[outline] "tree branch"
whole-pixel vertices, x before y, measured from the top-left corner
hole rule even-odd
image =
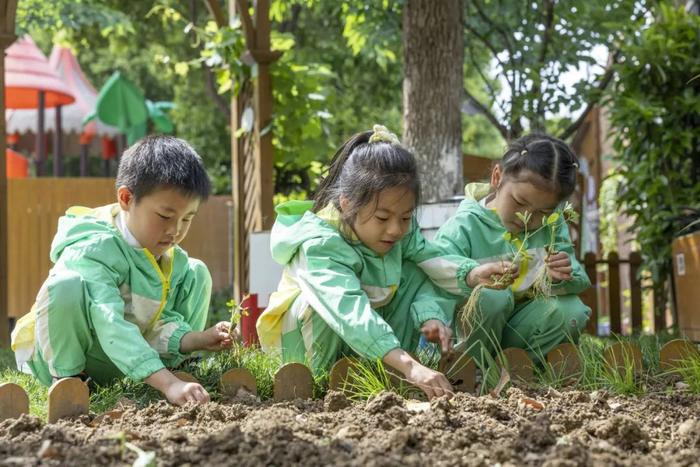
[[[487,47],[501,67],[506,80],[511,88],[511,90],[514,90],[514,85],[512,81],[508,75],[506,66],[498,57],[498,52],[492,44],[482,35],[467,23],[465,21],[464,25],[466,29],[478,39]]]
[[[226,17],[219,4],[218,0],[203,0],[208,10],[214,19],[216,23],[219,28],[223,27],[227,24]]]
[[[216,106],[230,122],[231,117],[231,112],[229,104],[218,92],[214,75],[211,69],[203,65],[203,70],[206,84],[205,89],[207,93],[213,101]],[[210,13],[215,19],[220,28],[225,26],[226,22],[222,12],[216,0],[204,0]],[[190,20],[192,24],[196,24],[197,15],[194,0],[190,5]],[[203,49],[201,42],[197,41],[197,49],[200,55]]]
[[[474,54],[470,52],[469,57],[472,64],[476,70],[478,74],[488,89],[489,95],[492,101],[496,103],[504,114],[505,115],[509,114],[502,104],[498,101],[497,97],[497,93],[480,67],[474,58]]]
[[[584,110],[575,121],[564,130],[559,137],[560,138],[565,140],[578,130],[578,129],[584,121],[588,114],[597,103],[599,99],[596,98],[589,102]],[[621,53],[620,49],[617,49],[613,54],[610,64],[604,73],[601,77],[596,89],[601,92],[605,90],[614,76],[614,66],[617,62]]]
[[[479,15],[490,27],[492,29],[498,32],[504,40],[506,48],[510,55],[510,59],[512,60],[514,56],[515,45],[512,41],[512,37],[506,33],[506,31],[499,27],[491,18],[487,16],[483,9],[480,5],[478,1],[474,0],[471,3],[474,5]],[[521,62],[522,64],[522,57]]]
[[[231,117],[231,113],[230,106],[227,100],[224,99],[221,94],[219,94],[216,87],[216,83],[215,78],[212,72],[206,65],[203,69],[205,74],[206,88],[207,93],[213,100],[216,106],[224,115],[230,121]]]
[[[256,47],[255,35],[255,31],[250,13],[248,9],[248,0],[236,0],[237,12],[241,19],[243,26],[244,32],[246,39],[246,47],[250,50],[254,50]]]
[[[544,102],[544,91],[542,88],[542,83],[541,74],[546,62],[547,49],[551,38],[551,33],[554,15],[554,0],[546,0],[546,7],[544,24],[545,28],[543,34],[542,45],[538,59],[539,67],[537,74],[537,80],[533,80],[533,92],[536,91],[539,97],[536,106],[535,113],[540,119],[543,124],[544,118],[545,107]],[[534,90],[535,86],[537,86],[537,90]]]
[[[601,77],[598,85],[597,90],[601,92],[605,90],[614,76],[614,66],[618,61],[621,54],[621,50],[618,46],[612,54],[610,63]],[[576,132],[581,126],[588,114],[598,102],[600,98],[595,98],[589,102],[584,110],[574,122],[561,133],[560,138],[562,139],[566,139]],[[649,11],[648,9],[644,8],[640,13],[633,18],[632,23],[633,24],[644,18]]]
[[[504,139],[508,139],[509,134],[509,130],[505,126],[501,124],[492,112],[487,107],[482,104],[465,88],[464,89],[465,94],[471,101],[479,110],[498,130]]]

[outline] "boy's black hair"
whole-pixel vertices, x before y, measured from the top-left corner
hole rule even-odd
[[[374,131],[366,131],[353,136],[339,148],[332,160],[327,174],[321,181],[314,197],[313,212],[318,212],[332,202],[340,211],[340,197],[342,196],[349,201],[349,206],[340,212],[345,225],[352,225],[360,208],[373,201],[380,192],[386,189],[401,186],[414,193],[416,205],[420,202],[420,183],[415,159],[412,153],[400,145],[382,141],[368,142]]]
[[[557,192],[561,201],[567,198],[575,191],[577,173],[579,166],[578,159],[570,147],[563,140],[544,134],[531,134],[522,137],[511,143],[499,164],[503,177],[516,178],[524,171],[528,171],[537,175],[545,182],[545,188]]]
[[[174,137],[161,135],[151,135],[143,138],[127,149],[123,154],[120,161],[115,187],[126,186],[134,196],[136,201],[160,188],[174,188],[180,191],[186,196],[197,197],[203,201],[207,199],[211,191],[211,184],[201,158],[191,146],[183,140]]]

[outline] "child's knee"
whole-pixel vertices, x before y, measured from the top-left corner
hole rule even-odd
[[[591,309],[587,306],[576,296],[563,297],[558,306],[563,315],[564,319],[563,327],[568,338],[577,341],[580,335],[585,329],[591,314]]]
[[[504,321],[514,306],[514,299],[511,289],[505,289],[501,290],[484,288],[480,293],[477,305],[477,311],[484,319],[503,318]]]

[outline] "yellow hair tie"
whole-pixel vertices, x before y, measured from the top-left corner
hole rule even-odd
[[[373,133],[369,139],[369,143],[382,142],[393,144],[401,144],[398,138],[395,134],[390,132],[385,126],[379,125],[373,125]]]

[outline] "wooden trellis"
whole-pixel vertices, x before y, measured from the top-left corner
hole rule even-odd
[[[253,78],[240,83],[238,95],[233,96],[231,103],[231,126],[232,142],[231,165],[232,174],[234,266],[234,299],[240,302],[249,288],[250,255],[249,240],[251,232],[271,229],[273,220],[273,152],[271,127],[273,98],[269,67],[281,56],[281,52],[270,50],[270,37],[269,0],[258,0],[254,2],[254,15],[250,15],[250,2],[246,0],[228,0],[228,18],[240,17],[245,37],[246,51],[242,58],[245,63],[257,65],[257,75]],[[203,0],[219,27],[227,25],[227,18],[217,0]]]
[[[248,0],[229,0],[229,17],[239,16],[243,25],[247,50],[242,60],[257,64],[257,76],[250,82],[242,83],[239,95],[233,97],[231,106],[232,150],[232,181],[234,212],[234,297],[238,302],[249,289],[249,266],[250,262],[249,237],[250,232],[270,229],[274,220],[273,211],[273,152],[271,127],[273,98],[269,67],[282,53],[270,50],[270,37],[269,0],[259,0],[255,2],[254,14],[251,18]],[[252,128],[245,127],[251,115],[254,123]]]
[[[4,81],[5,71],[4,61],[5,49],[11,45],[16,38],[14,33],[15,27],[15,14],[18,0],[0,0],[0,54],[0,102],[0,144],[0,348],[7,348],[10,344],[8,313],[8,283],[6,279],[8,275],[8,262],[7,258],[8,232],[7,179],[5,159],[6,144],[5,109],[5,85]]]
[[[48,392],[48,420],[51,424],[61,418],[81,416],[89,412],[89,395],[87,385],[79,378],[64,378],[53,384]],[[307,367],[298,363],[290,363],[281,367],[274,376],[273,399],[277,401],[313,398],[313,375]],[[450,354],[441,360],[440,367],[458,392],[477,393],[476,367],[472,359],[466,355]],[[576,379],[581,375],[582,367],[579,350],[573,344],[565,343],[554,348],[545,358],[550,364],[555,377],[563,381]],[[535,382],[534,365],[523,349],[510,348],[504,350],[497,358],[500,367],[507,370],[513,383],[529,385]],[[641,352],[637,344],[626,342],[618,342],[604,349],[604,360],[610,369],[621,373],[631,366],[636,374],[641,374],[643,370]],[[244,368],[233,368],[220,377],[219,386],[222,396],[232,398],[244,395],[257,396],[257,383],[250,371]],[[29,413],[29,399],[24,389],[13,383],[0,384],[0,421]],[[667,343],[660,350],[659,360],[661,371],[671,371],[688,358],[700,358],[697,347],[688,341],[675,340]],[[334,364],[329,376],[329,389],[352,394],[352,368],[355,363],[353,359],[343,358]],[[197,382],[196,378],[185,372],[178,371],[174,374],[183,381]],[[397,377],[392,379],[394,385],[406,384]]]

